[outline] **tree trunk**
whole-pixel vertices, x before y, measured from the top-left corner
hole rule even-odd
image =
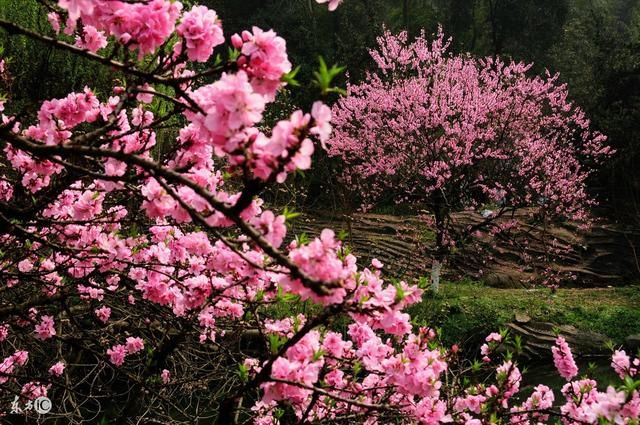
[[[431,288],[434,293],[436,293],[439,291],[440,275],[443,263],[439,260],[434,258],[431,270]]]
[[[446,228],[446,213],[443,207],[443,201],[439,199],[434,210],[436,233],[436,243],[431,272],[431,288],[434,293],[439,292],[441,270],[447,255],[447,247],[445,242]]]

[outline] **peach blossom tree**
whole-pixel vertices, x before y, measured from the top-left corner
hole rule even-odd
[[[329,154],[341,158],[344,165],[342,180],[348,188],[360,196],[363,209],[368,209],[382,201],[409,204],[432,213],[436,236],[433,281],[437,287],[439,268],[451,245],[478,231],[497,226],[494,221],[523,207],[535,207],[541,217],[560,217],[585,222],[588,209],[594,203],[584,185],[594,166],[613,153],[604,143],[607,138],[589,128],[589,121],[581,110],[569,101],[567,87],[558,82],[558,76],[528,76],[529,64],[502,61],[498,58],[476,58],[466,54],[452,54],[441,29],[432,42],[423,34],[410,42],[406,32],[395,35],[387,31],[378,38],[378,47],[370,52],[377,66],[362,83],[348,85],[348,94],[333,107],[335,130],[327,144]],[[457,233],[452,225],[452,212],[484,209],[484,220]]]

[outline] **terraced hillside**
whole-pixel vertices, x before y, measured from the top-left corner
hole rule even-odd
[[[552,269],[565,272],[573,272],[577,277],[575,285],[592,287],[603,286],[618,286],[640,280],[640,232],[631,230],[609,223],[597,223],[589,230],[583,231],[570,223],[548,225],[545,233],[539,226],[530,226],[530,216],[524,211],[512,217],[520,223],[518,229],[500,237],[481,236],[473,242],[455,250],[448,266],[444,271],[447,277],[455,279],[465,276],[481,279],[495,287],[521,287],[533,280],[539,279],[544,266],[546,248],[572,248],[568,251],[548,259]],[[346,232],[346,241],[363,262],[378,257],[395,276],[414,277],[425,276],[429,273],[431,253],[434,246],[434,233],[419,216],[403,216],[380,214],[353,214],[349,216],[324,213],[307,213],[294,220],[290,235],[305,233],[316,236],[324,227]],[[461,228],[478,223],[483,219],[479,213],[465,212],[454,215],[455,226]]]

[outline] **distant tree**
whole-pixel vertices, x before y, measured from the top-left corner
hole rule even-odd
[[[436,251],[432,276],[433,286],[437,288],[441,264],[452,244],[483,228],[495,226],[494,220],[522,207],[537,207],[540,217],[562,217],[584,221],[587,217],[587,208],[594,203],[585,190],[585,182],[591,171],[590,166],[607,157],[612,151],[604,144],[605,136],[591,130],[583,112],[567,99],[567,88],[557,82],[557,76],[527,77],[531,65],[490,58],[476,59],[469,55],[453,55],[448,52],[449,43],[440,31],[432,43],[422,35],[410,43],[405,32],[396,35],[386,32],[378,41],[378,49],[370,52],[379,68],[363,82],[348,87],[348,95],[333,107],[336,130],[328,143],[330,155],[341,157],[344,164],[343,182],[360,195],[363,207],[367,209],[382,201],[412,204],[433,214],[436,232]],[[451,213],[461,210],[491,208],[481,223],[456,234],[451,224]]]

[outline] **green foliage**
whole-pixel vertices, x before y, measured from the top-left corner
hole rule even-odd
[[[301,68],[302,67],[298,66],[293,69],[293,70],[286,74],[282,77],[282,81],[286,83],[291,86],[298,87],[300,87],[300,84],[295,78],[299,72]]]
[[[32,110],[38,107],[41,100],[49,98],[62,97],[72,91],[80,91],[88,84],[95,90],[102,93],[109,93],[112,79],[118,76],[109,69],[91,61],[22,36],[10,35],[0,28],[0,43],[5,49],[5,55],[11,58],[10,71],[13,77],[10,96],[12,101],[6,105],[12,111]],[[35,0],[0,0],[0,18],[11,21],[44,34],[54,35],[46,18],[46,10]],[[68,41],[73,42],[72,38],[68,37]]]
[[[608,142],[619,152],[600,175],[601,183],[606,192],[605,200],[611,200],[619,214],[631,215],[637,225],[640,219],[640,176],[635,171],[640,164],[640,112],[640,3],[621,0],[598,1],[576,0],[572,3],[569,19],[564,28],[564,34],[552,48],[551,66],[561,72],[561,78],[568,83],[573,97],[584,108],[596,127],[608,136]]]
[[[301,213],[290,210],[286,205],[282,213],[282,214],[287,222],[289,222],[293,220],[301,215]]]
[[[346,90],[332,86],[334,79],[340,75],[343,74],[346,68],[341,66],[333,65],[329,69],[321,55],[318,59],[319,65],[318,70],[313,72],[314,78],[313,82],[320,90],[322,95],[325,96],[331,93],[338,93],[346,96]]]
[[[242,382],[247,382],[249,378],[249,372],[248,368],[244,364],[240,363],[238,365],[238,374]]]
[[[269,341],[269,345],[271,354],[277,354],[280,349],[286,342],[288,340],[284,337],[276,334],[269,334],[268,337]]]

